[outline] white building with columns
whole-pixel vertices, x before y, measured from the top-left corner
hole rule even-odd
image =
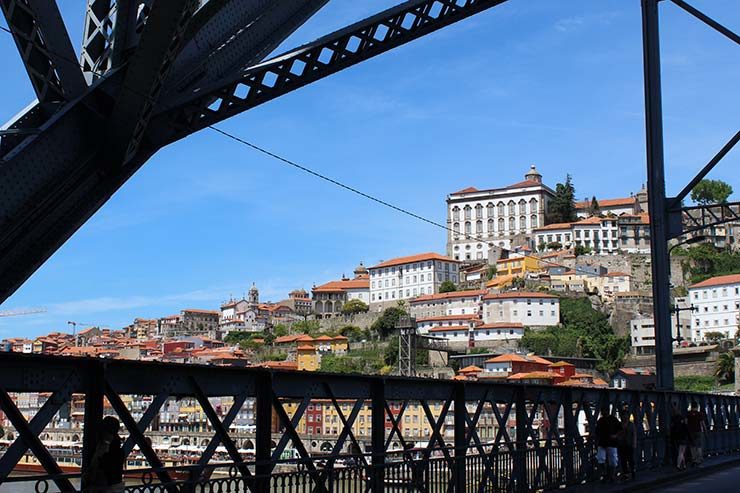
[[[439,288],[442,282],[450,281],[456,284],[459,282],[459,266],[460,262],[436,253],[431,252],[388,260],[368,268],[370,283],[370,304],[372,310],[381,310],[390,306],[395,306],[399,300],[410,300],[423,295],[429,295],[439,293]]]
[[[542,183],[542,177],[533,164],[522,181],[502,188],[480,190],[470,187],[448,195],[447,199],[448,233],[447,250],[448,256],[457,260],[487,260],[489,247],[495,246],[509,249],[513,246],[527,244],[531,238],[534,229],[545,225],[545,215],[549,201],[554,195],[554,191]]]
[[[733,338],[740,327],[740,274],[713,277],[689,287],[689,303],[697,309],[691,313],[692,339],[697,342],[705,340],[707,332],[720,332],[727,338]]]

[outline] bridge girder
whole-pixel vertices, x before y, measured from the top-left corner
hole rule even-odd
[[[0,129],[0,303],[6,299],[77,230],[159,149],[199,130],[499,4],[507,0],[411,0],[269,60],[261,61],[329,0],[212,0],[205,2],[198,0],[88,0],[79,63],[54,0],[0,0],[0,4],[39,100]]]

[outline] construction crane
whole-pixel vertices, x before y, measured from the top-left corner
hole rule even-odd
[[[0,311],[0,317],[5,317],[27,315],[41,313],[45,313],[47,310],[44,308],[30,308],[26,309],[16,309]]]
[[[100,326],[100,324],[86,323],[70,321],[68,321],[67,324],[72,326],[72,333],[75,343],[75,347],[79,346],[79,342],[77,336],[77,326],[87,327]]]

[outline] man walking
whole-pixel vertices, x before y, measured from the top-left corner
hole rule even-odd
[[[687,415],[687,425],[689,433],[691,446],[691,458],[693,465],[700,466],[703,462],[703,452],[702,448],[703,440],[703,434],[706,430],[706,421],[704,413],[699,410],[698,404],[694,401],[692,401],[690,409]]]
[[[621,423],[616,417],[610,414],[609,406],[607,405],[601,408],[600,417],[597,422],[596,427],[597,461],[601,470],[602,478],[602,482],[613,482],[618,464],[618,438],[621,432]]]

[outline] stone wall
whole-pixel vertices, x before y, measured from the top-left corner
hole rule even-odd
[[[652,287],[651,258],[649,254],[621,254],[617,255],[583,255],[576,258],[565,259],[561,262],[570,268],[574,268],[576,263],[583,265],[604,267],[610,272],[624,272],[631,275],[631,290],[645,290],[650,291]],[[675,286],[684,286],[685,282],[682,271],[680,258],[671,257],[671,283]]]
[[[343,327],[347,325],[351,325],[359,327],[363,329],[369,328],[380,316],[383,313],[372,312],[368,312],[347,316],[340,315],[330,318],[318,320],[322,331],[332,331]]]

